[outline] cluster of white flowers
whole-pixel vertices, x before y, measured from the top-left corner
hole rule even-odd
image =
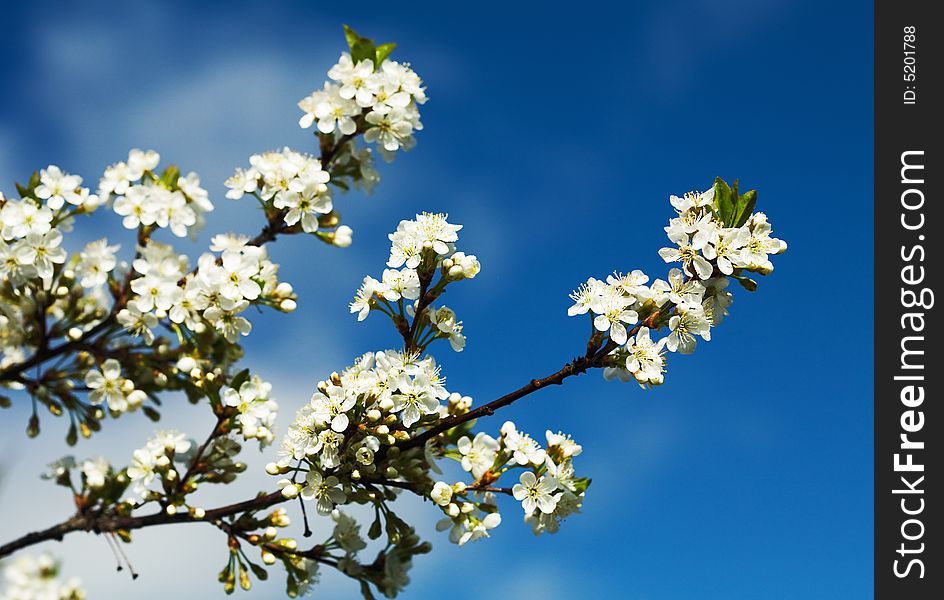
[[[439,213],[421,213],[413,220],[403,220],[399,223],[396,231],[388,236],[391,242],[390,256],[386,265],[392,268],[406,267],[412,269],[418,269],[425,260],[452,260],[451,266],[446,270],[446,274],[457,279],[472,278],[479,273],[480,266],[475,256],[455,255],[455,244],[458,240],[458,231],[462,230],[462,225],[451,224],[447,221],[448,215]]]
[[[66,174],[54,165],[41,171],[38,184],[29,195],[19,200],[7,199],[0,192],[0,281],[9,280],[14,286],[20,286],[32,279],[42,279],[44,289],[50,286],[56,268],[66,262],[67,254],[62,245],[63,231],[71,231],[72,214],[80,210],[90,212],[98,206],[98,197],[90,194],[88,189],[79,187],[82,181],[80,177]]]
[[[455,249],[461,225],[449,224],[445,214],[421,213],[413,220],[401,220],[396,231],[389,235],[391,247],[389,260],[380,280],[366,276],[350,305],[350,313],[357,313],[359,322],[364,320],[373,309],[392,315],[393,308],[390,303],[395,302],[402,304],[403,300],[418,301],[422,290],[421,273],[428,274],[430,281],[437,268],[441,274],[440,282],[432,288],[439,293],[450,282],[474,278],[482,268],[475,255],[468,255]],[[431,326],[433,337],[447,338],[455,351],[461,351],[466,343],[462,322],[458,320],[454,311],[445,306],[435,307],[429,304],[423,315]],[[415,303],[406,308],[406,313],[415,317]]]
[[[131,265],[139,276],[131,280],[131,290],[136,294],[118,314],[118,321],[136,335],[143,336],[149,345],[154,339],[153,330],[161,319],[167,318],[196,332],[202,332],[208,323],[232,343],[251,332],[251,323],[239,314],[253,303],[267,303],[287,312],[295,309],[291,285],[277,281],[278,266],[269,260],[265,247],[248,245],[248,238],[234,235],[218,235],[213,237],[211,249],[222,254],[205,253],[200,257],[196,271],[189,272],[189,259],[184,255],[178,255],[172,246],[152,241],[139,249],[139,256]]]
[[[255,195],[263,202],[270,202],[275,208],[285,210],[284,221],[289,226],[299,224],[304,232],[313,233],[319,229],[319,216],[330,213],[334,209],[328,184],[331,175],[322,168],[320,160],[312,156],[294,151],[286,147],[281,151],[272,151],[251,156],[249,169],[239,169],[224,183],[230,189],[226,196],[231,199],[241,199],[246,192]]]
[[[277,465],[284,468],[294,461],[305,460],[312,466],[306,488],[320,500],[328,491],[316,492],[331,481],[331,477],[314,480],[324,471],[336,468],[342,464],[356,464],[369,471],[374,464],[375,453],[383,446],[390,446],[409,437],[408,430],[428,416],[439,416],[441,409],[440,401],[450,397],[433,357],[422,358],[396,351],[388,350],[363,355],[353,366],[321,383],[309,402],[299,410],[282,442]]]
[[[771,236],[772,230],[764,213],[755,213],[741,227],[725,227],[713,205],[716,191],[714,187],[705,192],[686,194],[682,197],[671,196],[670,201],[678,214],[665,229],[668,237],[677,247],[663,248],[658,252],[666,263],[681,262],[687,275],[703,280],[712,279],[716,268],[723,276],[732,275],[736,268],[746,268],[766,275],[774,270],[768,255],[780,254],[787,249],[786,243]]]
[[[466,485],[460,482],[450,486],[442,482],[436,482],[430,497],[439,505],[447,516],[436,523],[436,527],[438,531],[450,530],[448,538],[451,542],[461,546],[467,543],[489,537],[489,531],[499,526],[502,520],[501,515],[497,510],[494,494],[488,493],[484,494],[482,502],[475,502],[462,499],[466,490]]]
[[[79,466],[82,473],[85,479],[85,486],[91,489],[98,489],[103,487],[107,478],[109,477],[111,469],[110,463],[104,457],[100,457],[93,459],[86,459]]]
[[[770,236],[771,228],[764,213],[747,214],[741,227],[723,227],[715,201],[715,186],[706,192],[687,194],[683,197],[671,196],[670,201],[678,214],[665,229],[670,239],[678,244],[678,248],[664,248],[659,252],[666,262],[683,262],[683,269],[671,268],[667,280],[657,279],[649,285],[649,277],[639,269],[626,274],[615,273],[603,281],[591,277],[570,295],[574,303],[568,310],[569,316],[591,313],[594,328],[620,347],[610,354],[619,359],[619,364],[610,364],[604,371],[605,378],[634,379],[643,386],[663,384],[665,367],[665,350],[687,354],[694,352],[698,336],[708,342],[711,338],[711,328],[720,324],[734,298],[728,290],[729,276],[740,279],[740,269],[768,274],[774,269],[768,256],[786,251],[786,243]],[[670,333],[661,339],[653,340],[652,333],[666,324]],[[631,336],[626,326],[635,326]]]
[[[0,283],[10,290],[0,305],[0,366],[7,367],[25,359],[25,346],[32,345],[31,332],[38,302],[45,303],[45,309],[51,318],[60,318],[67,308],[74,314],[95,314],[105,301],[100,289],[83,302],[74,302],[69,298],[72,281],[77,275],[71,268],[76,267],[82,285],[98,288],[115,264],[113,254],[110,262],[105,255],[113,248],[104,245],[96,272],[92,265],[96,260],[90,255],[96,251],[94,244],[87,246],[81,257],[74,256],[70,259],[65,247],[63,233],[71,231],[75,214],[93,212],[99,203],[98,197],[81,186],[81,177],[65,173],[57,167],[50,166],[33,175],[26,187],[17,187],[23,197],[17,201],[0,193]],[[22,384],[15,382],[4,382],[3,387],[21,388]],[[69,333],[82,330],[69,327]]]
[[[273,428],[277,417],[278,403],[270,396],[273,385],[264,381],[258,376],[254,375],[248,380],[242,383],[238,389],[226,388],[220,392],[223,403],[227,406],[236,408],[238,412],[237,421],[241,434],[245,440],[258,439],[261,447],[271,443],[274,438]]]
[[[84,288],[93,289],[101,287],[107,282],[109,274],[114,270],[117,265],[116,252],[120,249],[120,245],[109,245],[107,239],[103,238],[87,244],[81,252],[75,268],[75,272],[80,284]]]
[[[80,580],[76,578],[71,578],[65,581],[61,581],[58,576],[59,567],[48,553],[34,557],[27,555],[20,556],[4,568],[5,589],[0,592],[0,600],[83,600],[87,597]]]
[[[111,412],[119,414],[139,408],[147,396],[145,392],[135,388],[134,381],[122,376],[121,364],[115,359],[108,358],[100,366],[101,370],[92,368],[87,371],[85,377],[85,382],[90,391],[88,395],[89,402],[93,405],[99,405],[105,402]]]
[[[165,175],[158,175],[156,171],[160,160],[160,155],[152,150],[145,151],[132,149],[126,162],[117,162],[106,169],[99,183],[100,198],[113,200],[113,210],[123,218],[123,225],[129,229],[152,226],[170,229],[175,236],[184,237],[197,231],[205,224],[205,213],[214,210],[206,190],[201,187],[198,175],[192,172],[185,176],[180,176],[176,169],[167,171]]]
[[[134,451],[132,455],[132,461],[126,471],[128,479],[132,482],[131,489],[133,496],[124,500],[133,504],[148,500],[151,493],[150,485],[157,480],[163,482],[176,483],[181,475],[173,465],[173,461],[184,462],[189,458],[189,454],[195,447],[194,443],[187,438],[185,434],[173,430],[157,432],[154,437],[147,442],[145,446]]]
[[[316,124],[320,132],[326,134],[337,132],[342,135],[354,135],[359,129],[364,132],[366,142],[376,144],[381,153],[392,153],[401,148],[410,149],[416,143],[412,132],[422,130],[418,106],[425,103],[427,99],[421,78],[407,65],[386,58],[379,66],[370,58],[355,62],[346,51],[327,73],[332,82],[325,82],[323,89],[317,90],[299,102],[299,107],[304,113],[298,124],[304,129]]]
[[[555,533],[564,518],[580,510],[588,480],[575,478],[572,460],[583,451],[570,437],[562,433],[546,432],[547,447],[543,447],[529,435],[518,430],[513,422],[508,421],[503,424],[498,440],[480,431],[472,440],[466,435],[457,441],[460,463],[463,469],[471,473],[476,482],[471,485],[460,482],[451,485],[441,481],[435,482],[429,497],[442,509],[446,516],[436,527],[440,530],[450,529],[450,540],[460,545],[488,536],[488,531],[498,526],[501,521],[494,494],[480,483],[494,481],[513,468],[525,468],[511,491],[513,497],[521,503],[527,521],[536,535],[545,532]]]

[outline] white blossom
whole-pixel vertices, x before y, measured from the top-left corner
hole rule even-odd
[[[556,477],[544,475],[539,478],[531,471],[525,471],[520,475],[519,482],[513,486],[512,491],[514,498],[522,503],[525,514],[530,514],[538,510],[544,513],[553,513],[559,497],[554,495],[558,488],[558,483]]]

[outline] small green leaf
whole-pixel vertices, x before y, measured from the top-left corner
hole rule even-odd
[[[356,64],[361,61],[366,60],[375,61],[377,53],[373,40],[358,35],[353,29],[346,25],[344,25],[345,36],[350,48],[352,61]]]
[[[30,190],[19,183],[15,183],[15,186],[19,195],[21,199],[25,198],[31,195]]]
[[[379,67],[385,59],[387,59],[396,47],[396,43],[386,43],[376,47],[376,60],[375,65]]]
[[[370,60],[373,62],[376,56],[376,50],[372,41],[365,39],[361,39],[352,49],[352,59],[355,64],[366,60]]]
[[[10,398],[6,396],[0,395],[0,408],[9,408],[12,404],[12,403]]]
[[[161,176],[160,179],[163,184],[170,189],[176,189],[178,180],[180,177],[180,169],[175,165],[169,165],[164,171]]]
[[[577,493],[578,494],[585,492],[591,483],[592,480],[589,478],[574,478],[573,482]]]
[[[248,368],[239,372],[232,380],[229,386],[237,391],[242,385],[242,384],[249,380],[250,372]]]
[[[345,35],[346,40],[350,49],[352,50],[359,40],[360,36],[351,28],[345,24],[343,27]]]
[[[757,197],[756,190],[751,190],[738,197],[733,223],[733,227],[740,227],[745,224],[752,214],[755,206]]]
[[[714,198],[714,204],[718,215],[725,226],[732,222],[735,210],[735,201],[733,195],[733,191],[723,179],[717,177],[714,184],[715,193]]]

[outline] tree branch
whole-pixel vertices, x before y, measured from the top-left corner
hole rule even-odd
[[[288,500],[279,491],[268,494],[263,494],[249,500],[206,511],[205,516],[199,519],[188,513],[181,513],[170,515],[163,511],[139,517],[80,513],[61,523],[45,529],[29,533],[0,547],[0,559],[21,549],[39,543],[52,540],[61,541],[66,534],[78,531],[101,533],[123,530],[131,530],[160,525],[200,522],[213,522],[226,517],[250,511],[258,511]]]
[[[576,358],[568,363],[557,372],[540,379],[533,379],[524,386],[493,401],[479,407],[464,414],[448,417],[429,429],[397,446],[403,450],[419,447],[425,445],[426,441],[442,433],[467,422],[486,416],[491,416],[497,410],[511,404],[521,398],[550,385],[561,385],[566,378],[584,373],[591,368],[602,367],[605,357],[619,345],[611,340],[595,353]],[[643,324],[633,328],[627,335],[634,335]]]

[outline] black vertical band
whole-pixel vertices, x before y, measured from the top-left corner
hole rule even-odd
[[[937,302],[944,302],[944,296],[936,297],[944,271],[940,248],[944,241],[944,218],[938,204],[944,201],[944,155],[941,151],[944,119],[944,97],[941,93],[944,70],[941,23],[933,17],[933,2],[878,0],[875,7],[875,278],[875,427],[875,541],[874,558],[876,598],[906,599],[939,598],[944,582],[941,524],[942,498],[930,490],[941,488],[941,458],[944,453],[944,412],[937,407],[944,399],[944,367],[939,349],[942,330]]]

